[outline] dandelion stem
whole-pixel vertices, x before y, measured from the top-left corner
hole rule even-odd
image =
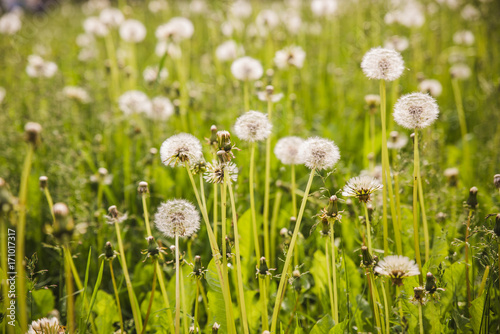
[[[255,160],[255,144],[253,141],[250,145],[250,156],[249,187],[250,201],[251,211],[251,215],[253,230],[254,243],[256,258],[260,259],[261,255],[260,248],[256,218],[255,198],[254,189]]]
[[[217,240],[218,230],[218,185],[219,184],[215,183],[212,185],[214,186],[213,191],[213,224],[215,240]]]
[[[425,261],[427,262],[429,260],[430,252],[430,242],[426,212],[425,207],[425,203],[422,184],[420,169],[420,165],[418,168],[418,175],[417,173],[418,181],[418,185],[419,201],[421,209],[422,218],[424,233]]]
[[[374,314],[378,331],[381,331],[382,328],[381,323],[379,310],[378,305],[378,299],[376,294],[376,290],[377,288],[375,284],[373,272],[370,270],[368,275],[370,291],[371,291],[373,306],[374,310]]]
[[[144,215],[145,224],[147,233],[147,236],[152,236],[152,233],[150,225],[148,211],[147,207],[146,198],[147,194],[146,193],[142,193],[142,200]]]
[[[31,170],[32,161],[34,154],[34,145],[29,144],[27,153],[25,157],[21,179],[19,199],[19,205],[20,209],[17,227],[16,261],[17,283],[16,285],[17,289],[17,299],[19,307],[19,323],[21,328],[21,332],[23,333],[27,332],[27,320],[26,291],[26,285],[25,280],[26,276],[25,271],[25,239],[26,217],[26,210],[28,186],[29,177]]]
[[[481,297],[482,294],[484,290],[486,283],[487,280],[489,275],[490,266],[486,266],[483,276],[478,293],[478,294],[477,298]]]
[[[125,333],[124,330],[123,318],[121,308],[119,296],[119,293],[117,287],[114,273],[112,263],[112,261],[109,261],[110,272],[112,280],[113,287],[115,295],[116,301],[117,306],[120,320],[120,325],[121,333]]]
[[[49,191],[48,187],[45,187],[44,189],[44,193],[46,197],[47,201],[49,205],[49,207],[54,224],[55,222],[55,216],[53,210],[53,201]]]
[[[175,310],[175,333],[178,334],[180,333],[180,274],[179,253],[179,249],[178,234],[176,234],[175,237],[175,259],[176,281],[176,294],[175,301],[176,299]]]
[[[275,244],[276,236],[277,222],[281,205],[282,193],[281,189],[275,192],[275,199],[274,203],[270,229],[270,248],[271,246],[270,252],[272,256],[269,260],[272,268],[274,265],[274,256],[276,249],[276,242]]]
[[[228,186],[231,204],[232,216],[234,232],[234,237],[236,257],[236,269],[238,281],[238,287],[240,298],[240,306],[243,330],[245,334],[249,333],[247,316],[245,300],[243,284],[242,272],[240,251],[239,238],[238,225],[238,221],[232,184],[229,184]],[[227,173],[224,173],[224,180],[227,186]],[[267,307],[265,310],[265,317],[267,320]]]
[[[207,205],[206,206],[205,192],[204,187],[203,174],[201,173],[199,174],[200,192],[201,196],[202,204],[204,208],[204,210],[208,212]]]
[[[244,100],[245,112],[248,112],[250,109],[249,92],[249,85],[248,81],[244,81]]]
[[[156,287],[157,266],[156,265],[157,259],[153,257],[153,268],[154,266],[153,273],[153,279],[151,291],[150,298],[148,305],[148,308],[145,316],[144,323],[142,331],[142,334],[146,333],[146,330],[151,310],[154,298],[155,291]],[[120,320],[122,321],[121,316],[120,314]],[[123,326],[122,322],[121,324]]]
[[[401,324],[403,324],[403,317],[404,317],[402,305],[402,299],[400,295],[401,293],[401,288],[398,286],[396,286],[396,293],[398,301],[398,307],[399,311],[400,319]]]
[[[333,286],[334,308],[334,316],[333,318],[335,322],[335,324],[339,324],[338,297],[337,281],[336,266],[335,241],[334,230],[334,220],[330,225],[331,232],[330,233],[331,255],[332,270],[333,282]]]
[[[387,293],[386,293],[384,285],[382,284],[381,288],[384,301],[384,307],[386,323],[385,327],[386,331],[386,333],[390,333],[390,324],[389,309],[389,305],[387,297]]]
[[[65,277],[67,305],[67,312],[66,316],[67,320],[68,333],[75,333],[75,326],[74,309],[75,303],[74,305],[73,287],[73,283],[71,271],[71,266],[69,260],[70,255],[69,248],[69,244],[67,243],[63,247],[65,255],[66,260],[65,269]]]
[[[419,279],[420,284],[424,283],[423,282],[422,273],[422,267],[420,255],[419,231],[418,226],[418,179],[419,159],[418,136],[418,132],[415,128],[414,137],[414,156],[413,195],[413,213],[414,241],[415,255],[420,272]]]
[[[418,303],[419,319],[419,332],[420,334],[424,334],[423,321],[422,307],[421,303]]]
[[[372,250],[371,232],[371,228],[369,215],[367,206],[367,202],[363,204],[364,208],[366,221],[367,237],[367,246],[370,253],[374,252]]]
[[[115,219],[114,222],[117,238],[120,254],[120,261],[125,279],[127,289],[133,314],[134,322],[137,328],[138,332],[142,331],[142,323],[140,313],[138,313],[138,305],[135,303],[137,302],[133,288],[128,270],[123,244],[120,232],[119,224],[117,219]]]
[[[269,328],[268,312],[267,287],[267,278],[261,279],[263,278],[259,278],[259,284],[260,296],[262,307],[262,329],[264,330],[268,330]]]
[[[330,306],[332,313],[332,319],[335,319],[335,307],[333,295],[332,281],[329,257],[329,242],[328,238],[326,238],[325,247],[325,254],[327,273],[328,286],[330,301]],[[335,323],[337,323],[336,320]]]
[[[181,306],[183,314],[183,332],[185,333],[189,333],[189,329],[188,316],[189,312],[187,309],[185,294],[184,276],[182,272],[182,268],[180,267],[179,266],[180,276],[180,288],[181,302]]]
[[[264,236],[264,252],[266,259],[270,259],[270,251],[269,228],[269,208],[270,186],[270,178],[271,156],[271,134],[266,140],[266,150],[265,173],[265,178],[264,203],[263,214]],[[271,123],[272,121],[272,103],[269,99],[267,103],[268,118]]]
[[[394,191],[396,204],[397,220],[397,228],[400,232],[396,234],[396,246],[398,255],[403,255],[403,250],[401,236],[402,223],[401,206],[400,196],[399,181],[399,172],[394,171],[393,178],[394,176]],[[395,170],[397,159],[397,154],[396,150],[393,150],[393,165]]]
[[[467,305],[470,309],[471,303],[471,292],[469,274],[469,243],[468,239],[469,239],[470,224],[473,211],[471,208],[469,211],[466,228],[465,243],[465,277],[466,281],[467,299]]]
[[[293,163],[291,166],[291,181],[292,185],[291,187],[292,205],[292,215],[295,217],[297,217],[297,211],[296,192],[296,179],[295,166]]]
[[[312,169],[309,178],[301,205],[288,251],[280,280],[273,311],[271,330],[272,334],[276,332],[278,317],[281,304],[285,292],[284,290],[285,284],[287,280],[287,274],[290,264],[294,249],[300,229],[300,226],[303,215],[307,201],[309,193],[315,173],[315,169]]]

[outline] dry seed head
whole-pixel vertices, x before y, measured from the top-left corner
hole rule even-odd
[[[138,191],[140,194],[149,193],[148,184],[147,182],[143,181],[142,180],[139,184],[138,189]]]
[[[194,205],[188,201],[181,199],[173,199],[175,200],[170,200],[161,204],[155,216],[155,227],[166,236],[173,238],[177,236],[182,237],[189,237],[199,229],[200,223],[200,216]]]
[[[421,129],[430,125],[438,118],[439,112],[439,108],[434,98],[427,94],[421,93],[410,93],[399,98],[394,107],[394,120],[401,126],[408,129]]]
[[[396,131],[392,131],[390,134],[390,138],[388,142],[387,140],[387,145],[388,149],[400,149],[407,145],[408,140],[407,136]]]
[[[43,189],[47,188],[48,184],[48,177],[46,176],[40,176],[39,181],[39,185],[41,190],[45,190]]]
[[[389,81],[395,80],[401,76],[405,68],[403,59],[400,53],[394,50],[379,47],[370,49],[364,56],[361,65],[361,67],[365,75],[370,79],[375,79]]]
[[[42,333],[53,334],[64,333],[64,330],[59,323],[59,322],[58,318],[54,317],[50,318],[42,318],[34,321],[30,324],[29,329],[27,333],[29,334]]]
[[[295,165],[303,163],[302,159],[301,161],[302,156],[300,153],[302,148],[302,144],[306,141],[299,137],[294,136],[290,136],[279,139],[275,146],[274,151],[276,156],[283,164],[290,165]]]
[[[262,141],[266,139],[271,133],[272,125],[267,116],[267,115],[257,111],[250,110],[241,116],[237,119],[235,124],[234,129],[236,136],[242,140],[251,142]]]
[[[500,174],[496,174],[495,176],[494,174],[494,178],[493,181],[496,188],[500,190]]]
[[[424,93],[427,93],[434,97],[437,97],[441,95],[442,91],[442,87],[441,83],[437,80],[433,79],[427,79],[422,81],[419,85],[419,90]]]
[[[126,115],[130,115],[136,113],[145,113],[147,114],[151,112],[152,105],[151,102],[146,94],[140,91],[135,90],[131,90],[124,93],[119,97],[118,102],[119,109]]]
[[[160,149],[161,162],[167,166],[174,167],[181,163],[196,161],[202,156],[202,146],[199,140],[191,134],[181,133],[170,137],[164,141]]]
[[[452,77],[453,78],[457,79],[462,80],[469,78],[471,75],[471,69],[465,64],[459,64],[461,63],[454,65],[450,68],[450,73]]]
[[[356,177],[350,179],[345,186],[342,191],[342,195],[348,197],[356,197],[361,202],[367,203],[371,199],[371,194],[378,190],[382,189],[383,185],[377,179],[367,175]]]
[[[253,81],[257,80],[261,78],[264,72],[261,63],[257,60],[247,56],[238,59],[233,62],[231,66],[231,71],[234,77],[239,80],[244,81]]]
[[[403,278],[413,276],[419,275],[420,273],[418,265],[412,260],[406,257],[399,255],[390,255],[392,256],[387,256],[378,263],[374,270],[381,275],[390,277],[395,285],[401,286],[403,283]]]
[[[137,43],[141,42],[145,39],[146,35],[146,29],[143,23],[137,20],[132,19],[128,19],[121,24],[119,30],[119,34],[122,40],[129,43]]]
[[[364,97],[366,103],[370,109],[374,109],[380,105],[380,96],[375,94],[369,94]]]
[[[36,146],[40,143],[41,139],[42,126],[38,123],[34,122],[30,122],[26,123],[24,128],[26,141]]]
[[[227,175],[227,183],[230,184],[237,181],[239,171],[236,165],[231,162],[227,162],[216,161],[207,164],[205,173],[204,174],[204,178],[207,182],[212,183],[217,183],[222,184],[224,181],[224,176]]]
[[[328,169],[332,168],[340,159],[340,152],[338,148],[333,141],[327,139],[316,137],[311,137],[306,140],[301,147],[300,158],[304,162],[305,166],[311,169],[315,169],[319,170]]]
[[[299,46],[291,46],[281,50],[277,51],[274,58],[274,62],[278,68],[282,69],[290,67],[302,68],[305,60],[306,54],[304,50]]]

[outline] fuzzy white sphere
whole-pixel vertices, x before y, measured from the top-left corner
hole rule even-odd
[[[427,94],[421,93],[412,93],[403,96],[395,103],[393,116],[396,122],[401,126],[408,129],[421,129],[430,125],[438,118],[439,112],[439,108],[434,98]]]
[[[332,168],[340,159],[340,152],[338,148],[334,142],[330,140],[322,138],[316,137],[311,137],[306,140],[303,144],[301,148],[301,158],[306,166],[311,169],[315,169],[319,170],[328,169]]]
[[[162,203],[159,207],[154,219],[156,228],[166,236],[171,238],[180,237],[188,237],[198,231],[200,226],[200,216],[198,211],[193,204],[186,200],[180,199],[175,199]]]
[[[403,58],[397,51],[390,49],[386,49],[379,47],[372,49],[365,54],[362,61],[361,66],[364,73],[369,79],[373,79],[391,81],[395,80],[401,76],[405,68]]]
[[[237,119],[235,124],[234,129],[236,136],[242,140],[251,142],[262,141],[266,139],[271,133],[272,125],[267,116],[267,115],[257,111],[251,110],[241,116]]]

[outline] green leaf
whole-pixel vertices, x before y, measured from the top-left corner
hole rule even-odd
[[[113,323],[119,320],[118,310],[116,304],[116,302],[112,296],[101,290],[98,290],[95,301],[95,305],[94,310],[96,314],[95,324],[99,331],[99,333],[106,334],[114,332]]]
[[[85,328],[87,327],[89,319],[91,316],[92,311],[97,295],[102,279],[104,266],[104,261],[102,261],[100,267],[98,276],[94,289],[91,299],[88,313],[86,321],[87,326],[86,324]]]
[[[315,324],[310,333],[311,334],[329,334],[331,328],[332,329],[333,328],[335,324],[333,319],[332,319],[331,315],[328,314],[323,317]]]
[[[255,273],[252,267],[250,260],[253,254],[253,248],[252,235],[251,211],[249,209],[239,217],[238,222],[238,227],[240,238],[240,252],[242,269],[242,273],[243,281],[246,282],[251,278],[249,276]]]
[[[51,290],[45,289],[41,289],[39,290],[34,290],[32,293],[32,297],[34,302],[36,306],[36,314],[33,315],[33,318],[40,318],[46,316],[49,312],[53,310],[55,305],[55,298]]]
[[[212,259],[207,268],[206,278],[208,285],[208,291],[207,295],[208,297],[209,311],[211,318],[213,322],[217,322],[220,326],[219,333],[227,333],[227,326],[225,306],[224,298],[222,292],[219,280],[217,271],[216,266]]]
[[[487,294],[483,293],[482,294],[482,295],[471,302],[471,306],[469,310],[470,311],[471,321],[471,325],[474,332],[474,333],[479,334],[481,331],[481,324],[483,316],[484,305],[486,300],[485,295]]]

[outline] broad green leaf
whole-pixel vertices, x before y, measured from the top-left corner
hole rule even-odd
[[[217,322],[221,326],[218,333],[227,333],[227,328],[226,315],[224,299],[221,288],[216,267],[212,259],[207,268],[206,278],[208,285],[208,291],[207,295],[208,297],[209,311],[211,318],[213,322]]]
[[[114,332],[113,323],[119,321],[119,317],[115,299],[110,295],[102,290],[98,290],[95,303],[94,310],[96,314],[95,324],[98,329],[99,333],[108,334]]]
[[[329,334],[330,330],[334,327],[335,323],[330,314],[328,314],[323,317],[315,324],[310,333],[311,334]]]
[[[471,306],[469,310],[470,311],[471,321],[471,325],[474,332],[474,333],[479,334],[481,331],[481,322],[483,318],[483,311],[486,298],[485,299],[486,293],[483,292],[482,295],[471,302]]]
[[[34,290],[32,293],[32,297],[34,302],[36,306],[36,314],[33,314],[33,318],[39,319],[37,318],[45,317],[48,313],[54,309],[55,303],[55,298],[51,290],[45,289],[38,290]]]

